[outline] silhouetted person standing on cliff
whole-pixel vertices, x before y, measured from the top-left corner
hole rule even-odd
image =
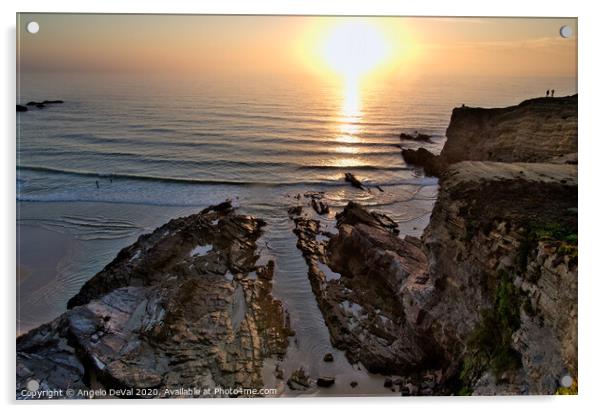
[[[551,97],[554,97],[555,90],[553,88],[551,91]]]
[[[550,91],[548,89],[546,92],[546,97],[550,97],[549,96]]]

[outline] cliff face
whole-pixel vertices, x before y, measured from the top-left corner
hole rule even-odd
[[[558,156],[577,153],[577,95],[559,98],[539,98],[525,101],[514,107],[489,109],[462,107],[453,110],[449,126],[446,133],[447,141],[440,156],[449,164],[465,160],[497,161],[506,162],[542,162]]]
[[[559,388],[559,380],[566,374],[577,378],[577,245],[577,167],[572,165],[533,164],[477,162],[462,162],[452,166],[441,181],[441,190],[430,221],[423,238],[425,251],[429,260],[429,282],[424,286],[415,286],[403,295],[404,308],[409,318],[417,323],[416,328],[431,336],[444,352],[450,376],[459,375],[462,383],[479,394],[552,394]]]

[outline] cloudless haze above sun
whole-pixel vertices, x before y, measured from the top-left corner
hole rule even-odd
[[[207,75],[231,75],[274,74],[336,77],[349,84],[377,76],[399,77],[425,75],[576,76],[576,19],[478,18],[449,18],[262,16],[120,15],[26,14],[19,17],[19,63],[21,72],[68,72],[161,73]],[[559,29],[562,25],[571,25],[575,34],[571,39],[560,38]],[[40,23],[40,32],[34,35],[27,33],[26,26],[30,20]]]

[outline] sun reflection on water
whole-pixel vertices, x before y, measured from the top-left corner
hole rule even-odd
[[[341,107],[340,120],[335,141],[341,145],[335,146],[335,152],[339,154],[356,155],[361,154],[361,147],[352,145],[362,142],[359,136],[361,132],[361,121],[362,117],[360,92],[359,87],[359,79],[355,78],[347,78],[344,84]],[[365,163],[360,160],[356,157],[335,158],[334,166],[345,168],[364,165]]]

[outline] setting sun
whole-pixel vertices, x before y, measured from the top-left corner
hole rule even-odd
[[[366,22],[360,21],[356,22],[347,22],[334,26],[328,35],[322,49],[323,58],[330,68],[340,75],[344,77],[346,81],[358,81],[362,76],[383,62],[390,55],[389,46],[380,32],[374,25]]]

